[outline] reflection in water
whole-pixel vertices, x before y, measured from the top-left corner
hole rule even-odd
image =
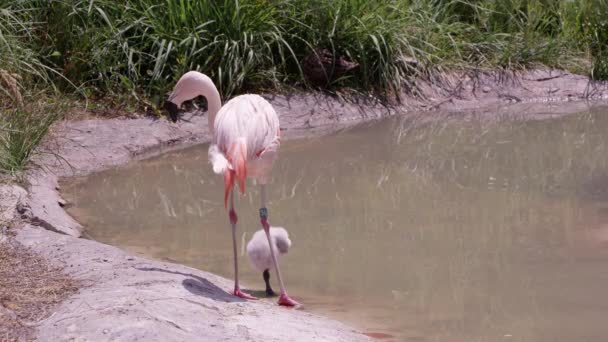
[[[294,245],[282,262],[290,291],[311,310],[353,323],[371,336],[395,336],[393,340],[447,341],[603,341],[608,334],[605,316],[608,311],[608,274],[605,270],[608,258],[604,245],[608,234],[608,146],[608,110],[600,109],[554,120],[521,122],[517,121],[459,120],[446,118],[437,123],[422,117],[394,118],[320,138],[284,142],[269,193],[270,222],[287,228]],[[232,278],[231,241],[228,220],[222,201],[222,179],[213,175],[206,159],[206,146],[199,146],[77,180],[64,186],[66,196],[75,204],[69,212],[86,225],[92,238],[152,256],[174,260]],[[249,185],[247,195],[239,198],[237,205],[242,245],[257,229],[258,188]],[[259,273],[249,266],[241,249],[244,281],[253,289],[265,288]]]

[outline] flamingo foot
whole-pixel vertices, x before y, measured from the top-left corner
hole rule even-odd
[[[281,293],[280,297],[278,301],[278,304],[282,306],[293,307],[302,305],[300,303],[292,299],[285,293]]]
[[[256,300],[259,299],[246,293],[242,292],[240,288],[236,287],[233,294],[237,297],[250,300]]]

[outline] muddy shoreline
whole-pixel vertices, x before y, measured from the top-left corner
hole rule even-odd
[[[363,333],[340,323],[302,311],[279,308],[267,301],[241,302],[228,295],[231,281],[209,273],[180,265],[141,258],[104,244],[79,238],[83,227],[64,211],[65,201],[60,197],[59,179],[85,175],[171,150],[210,141],[205,114],[192,113],[185,116],[187,120],[174,125],[163,119],[140,118],[98,119],[63,122],[55,126],[34,162],[42,167],[34,168],[27,173],[28,192],[17,186],[0,186],[3,193],[0,221],[12,222],[15,234],[14,240],[28,247],[54,265],[61,266],[67,274],[84,284],[80,291],[57,306],[51,315],[37,324],[36,331],[39,340],[59,341],[72,339],[95,340],[132,340],[141,338],[152,341],[181,340],[273,341],[302,340],[355,341],[368,339]],[[393,115],[441,110],[455,114],[477,112],[497,113],[501,109],[526,119],[541,119],[585,110],[585,99],[608,99],[608,87],[604,84],[591,84],[586,77],[556,70],[535,70],[516,74],[493,72],[472,74],[464,73],[446,75],[445,87],[422,84],[420,97],[403,96],[401,105],[384,106],[370,98],[351,98],[347,101],[317,93],[266,96],[280,115],[283,137],[290,139],[329,133],[360,123]],[[526,116],[529,111],[546,112],[546,115]],[[537,110],[547,108],[547,103],[556,103],[552,110]],[[277,324],[282,324],[285,329],[276,329]]]

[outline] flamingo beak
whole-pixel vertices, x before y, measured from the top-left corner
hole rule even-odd
[[[177,105],[174,103],[170,101],[166,101],[164,104],[164,108],[168,111],[171,121],[175,123],[179,119],[179,115],[180,111]]]

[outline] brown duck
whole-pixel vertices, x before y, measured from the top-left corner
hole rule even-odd
[[[315,49],[303,59],[302,64],[303,72],[306,79],[312,84],[318,86],[325,86],[334,80],[343,75],[347,72],[357,67],[358,63],[349,61],[342,57],[336,58],[334,56],[328,49]]]

